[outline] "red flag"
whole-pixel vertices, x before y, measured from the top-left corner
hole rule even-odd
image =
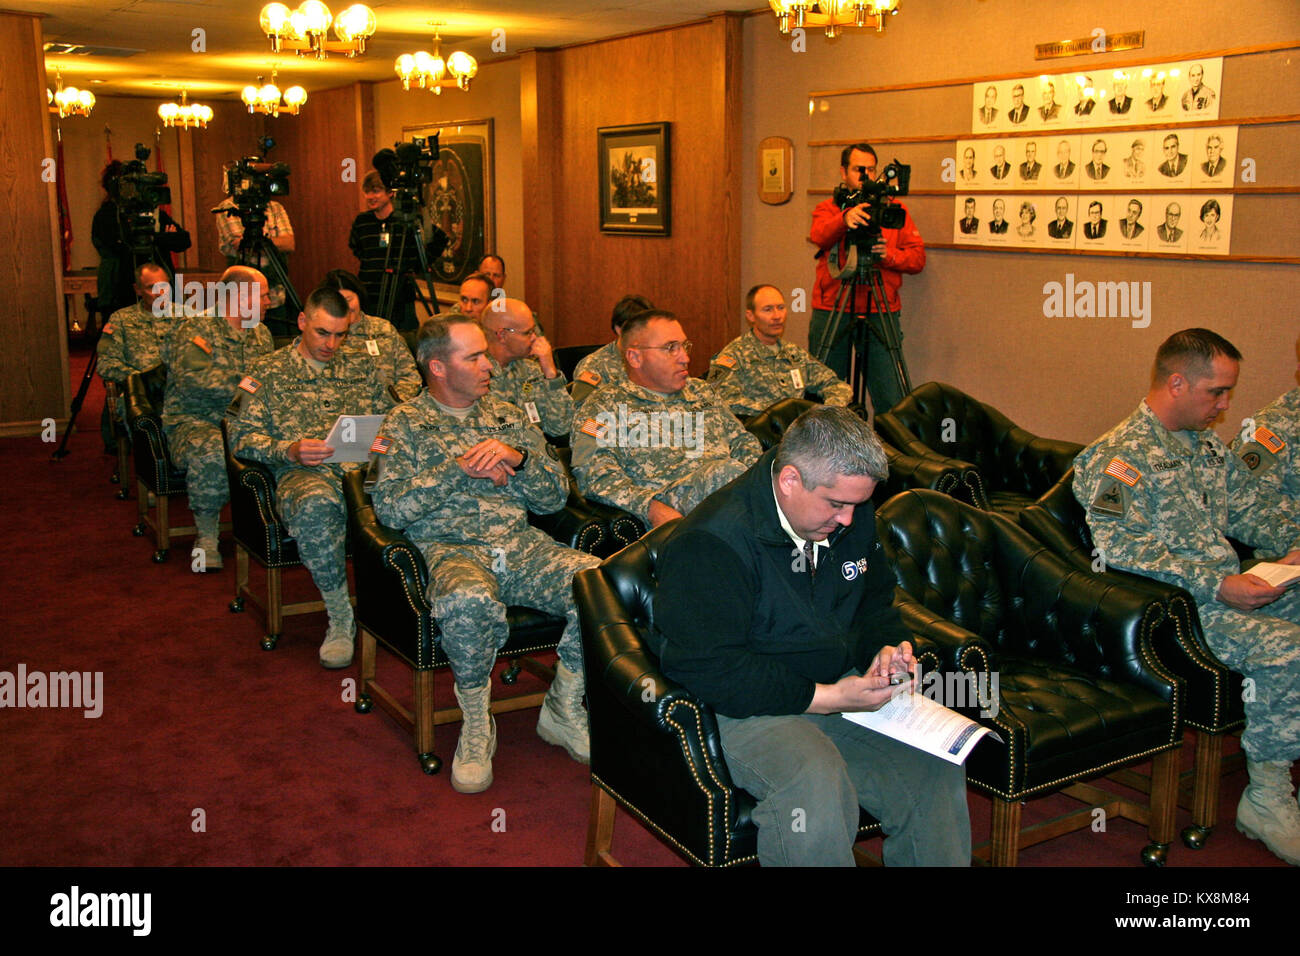
[[[66,187],[64,153],[60,130],[57,144],[56,159],[56,188],[62,251],[62,266],[65,273],[71,270],[71,249],[73,241],[72,221]]]

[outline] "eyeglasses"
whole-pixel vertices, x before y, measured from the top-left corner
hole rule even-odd
[[[693,347],[693,343],[689,341],[683,341],[681,342],[673,341],[660,346],[634,346],[630,347],[640,350],[660,350],[665,351],[670,358],[676,356],[682,351],[689,355]]]
[[[506,332],[519,335],[530,338],[538,335],[538,329],[536,323],[528,329],[524,330],[520,330],[509,328],[504,328],[499,331]]]

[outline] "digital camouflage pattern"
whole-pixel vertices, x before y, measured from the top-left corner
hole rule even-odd
[[[249,328],[232,329],[225,317],[199,314],[182,320],[168,333],[163,350],[163,361],[168,371],[164,397],[163,422],[173,463],[185,473],[190,506],[195,513],[210,514],[218,513],[230,497],[219,424],[247,368],[258,358],[273,352],[272,335],[260,321]]]
[[[169,316],[154,316],[152,309],[138,303],[115,311],[104,325],[97,347],[98,359],[97,370],[104,380],[123,383],[130,373],[147,371],[162,363],[162,354],[165,338],[176,322]]]
[[[400,401],[406,401],[418,395],[423,387],[423,381],[407,344],[391,323],[382,318],[364,314],[350,326],[339,350],[352,360],[375,364],[384,383],[393,386]]]
[[[252,364],[238,388],[238,405],[230,411],[228,431],[235,456],[265,463],[276,477],[275,504],[281,519],[297,544],[300,557],[322,593],[346,585],[346,510],[341,478],[346,470],[361,467],[361,463],[327,463],[307,467],[291,461],[288,449],[299,439],[326,439],[339,415],[384,414],[393,404],[381,366],[368,355],[356,356],[340,350],[319,370],[302,355],[297,341]]]
[[[574,371],[574,383],[571,392],[576,407],[580,406],[590,394],[602,385],[627,379],[621,351],[620,353],[617,339],[583,357],[577,364]]]
[[[1226,535],[1280,556],[1300,546],[1300,528],[1295,511],[1258,480],[1212,431],[1168,431],[1144,402],[1134,414],[1075,458],[1074,495],[1085,508],[1094,541],[1107,565],[1145,575],[1186,589],[1195,599],[1206,640],[1217,657],[1255,682],[1253,692],[1245,697],[1247,725],[1242,745],[1255,761],[1294,760],[1300,757],[1300,591],[1293,591],[1272,604],[1252,612],[1239,611],[1216,599],[1223,578],[1240,573],[1240,562]]]
[[[505,607],[514,604],[538,608],[567,618],[558,654],[570,669],[582,674],[581,646],[571,582],[576,571],[600,564],[598,558],[563,546],[527,523],[527,512],[550,513],[563,507],[570,490],[564,470],[551,453],[540,430],[529,424],[524,411],[489,394],[478,400],[463,421],[443,411],[427,391],[390,411],[380,432],[379,474],[372,494],[376,516],[387,525],[404,530],[425,557],[430,573],[428,594],[457,683],[464,687],[480,686],[488,681],[496,652],[506,641]],[[465,474],[456,459],[481,441],[493,438],[528,455],[523,467],[502,486]]]
[[[574,402],[566,389],[566,381],[562,373],[557,372],[556,378],[547,380],[538,360],[527,356],[516,360],[504,367],[489,353],[488,359],[492,367],[490,393],[497,398],[524,410],[530,421],[534,417],[530,414],[529,405],[536,410],[537,424],[547,435],[563,435],[568,433],[573,423]]]
[[[571,440],[573,473],[582,495],[628,511],[650,526],[649,505],[655,498],[686,515],[713,491],[740,475],[761,456],[761,444],[740,423],[708,384],[692,377],[677,394],[664,394],[637,385],[626,378],[596,390],[581,406],[575,418]]]
[[[830,368],[816,359],[805,349],[784,339],[771,346],[764,344],[751,330],[728,343],[712,360],[707,380],[736,416],[750,417],[759,413],[786,397],[804,398],[807,391],[818,394],[826,405],[846,407],[852,400],[852,388],[841,380]]]
[[[1291,499],[1293,504],[1300,499],[1300,424],[1300,387],[1286,393],[1260,411],[1248,421],[1233,442],[1232,449],[1260,482]]]

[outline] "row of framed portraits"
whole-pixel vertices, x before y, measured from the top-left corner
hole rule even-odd
[[[1025,247],[1225,255],[1229,253],[1233,196],[1201,194],[1144,194],[1068,195],[1049,193],[1021,194],[957,196],[954,207],[953,239],[956,244],[990,246]]]
[[[1151,123],[1171,123],[1219,119],[1223,58],[1206,58],[1119,69],[1097,70],[972,84],[972,132],[1014,131],[1018,132]]]
[[[1041,135],[956,141],[956,171],[954,188],[959,191],[977,189],[1171,189],[1205,187],[1229,188],[1234,184],[1237,154],[1238,126],[1059,135]]]

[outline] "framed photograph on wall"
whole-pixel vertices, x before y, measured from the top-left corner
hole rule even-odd
[[[441,255],[429,263],[441,301],[456,301],[459,284],[475,270],[483,255],[495,250],[495,217],[493,175],[493,122],[491,118],[403,127],[403,140],[439,135],[439,157],[432,165],[432,181],[424,185],[423,229],[426,239],[436,224],[451,240]]]
[[[600,228],[602,232],[670,236],[671,189],[670,139],[668,123],[598,128],[598,155]]]

